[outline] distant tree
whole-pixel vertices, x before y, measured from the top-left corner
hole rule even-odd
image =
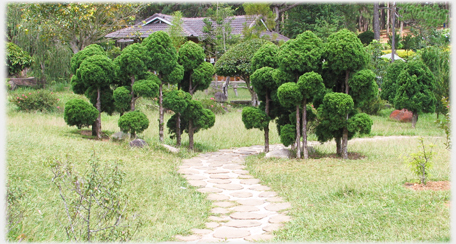
[[[435,77],[426,65],[421,61],[409,61],[406,65],[397,78],[396,85],[397,89],[394,101],[394,108],[401,109],[405,108],[413,113],[412,120],[412,126],[414,129],[418,118],[418,113],[425,113],[434,112],[437,102],[435,95],[436,86]]]
[[[261,39],[253,39],[238,44],[233,47],[220,57],[220,58],[215,64],[215,71],[218,75],[227,76],[237,76],[241,78],[245,82],[248,89],[251,95],[252,103],[253,107],[258,105],[258,100],[257,96],[250,83],[250,77],[253,72],[251,68],[251,60],[254,54],[262,45],[266,43],[270,43],[269,41]]]
[[[380,95],[382,99],[386,100],[392,104],[394,104],[394,99],[396,94],[397,88],[397,78],[404,68],[405,68],[406,64],[404,61],[400,60],[396,60],[388,66],[384,80],[381,87],[381,91]]]
[[[185,43],[186,39],[184,35],[183,27],[182,12],[178,11],[177,11],[172,14],[172,17],[171,24],[168,29],[168,33],[170,37],[174,47],[177,49],[179,49],[181,45]]]

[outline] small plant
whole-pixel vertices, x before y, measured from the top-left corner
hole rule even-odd
[[[97,118],[99,114],[99,112],[94,106],[82,99],[75,98],[70,100],[65,104],[64,117],[65,122],[70,126],[77,126],[78,129],[81,129],[83,127],[87,127],[93,124]]]
[[[17,106],[19,110],[30,112],[31,111],[53,111],[57,108],[57,104],[59,100],[56,95],[52,92],[45,90],[40,90],[27,92],[13,96],[9,101]]]
[[[105,163],[100,163],[98,158],[93,155],[89,161],[89,168],[84,174],[80,174],[76,171],[71,162],[64,162],[58,159],[48,161],[47,164],[51,169],[54,176],[52,181],[58,189],[61,198],[63,202],[64,216],[59,216],[66,233],[69,240],[79,242],[84,242],[99,241],[103,242],[122,241],[128,241],[133,236],[132,225],[125,223],[129,219],[126,213],[126,207],[127,199],[126,195],[122,193],[121,188],[124,181],[124,173],[120,170],[117,162],[113,164]]]
[[[406,162],[411,168],[411,169],[419,179],[421,183],[422,184],[426,184],[429,174],[429,170],[432,166],[431,158],[435,153],[436,152],[432,152],[432,147],[435,146],[431,144],[427,145],[430,149],[427,149],[425,143],[424,145],[424,140],[421,136],[418,140],[420,145],[418,147],[419,151],[415,153],[410,154],[408,158],[406,156],[405,160],[405,164]]]
[[[202,99],[200,100],[202,104],[203,108],[211,110],[214,114],[224,114],[226,111],[226,106],[215,101],[216,100],[212,97],[209,99]]]
[[[445,131],[446,137],[446,143],[444,143],[446,147],[446,149],[450,149],[451,147],[451,130],[450,125],[451,127],[450,114],[450,103],[447,97],[442,97],[441,101],[443,105],[446,109],[444,113],[444,117],[442,118],[437,119],[436,123],[438,124],[439,128],[443,129]]]

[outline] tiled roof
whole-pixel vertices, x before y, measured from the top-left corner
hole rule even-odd
[[[162,30],[163,31],[167,30],[172,19],[172,16],[159,13],[156,13],[143,21],[134,25],[134,26],[122,29],[111,33],[105,36],[106,38],[121,39],[132,39],[137,36],[143,38],[147,37],[153,32]],[[195,37],[204,38],[203,28],[206,24],[202,21],[207,17],[189,18],[183,17],[183,35],[189,37]],[[234,16],[231,25],[232,30],[230,34],[237,35],[242,35],[242,31],[245,23],[249,26],[253,19],[246,16]],[[261,35],[277,36],[276,40],[282,40],[287,41],[289,38],[273,31],[264,31]],[[215,26],[215,22],[212,20],[213,26]]]

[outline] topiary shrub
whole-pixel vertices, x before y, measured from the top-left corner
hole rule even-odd
[[[99,114],[98,110],[91,104],[82,99],[77,98],[69,100],[65,105],[64,116],[65,122],[70,126],[77,126],[78,129],[81,129],[83,127],[88,127],[94,123],[97,118]]]
[[[359,40],[360,39],[364,46],[365,46],[369,45],[372,41],[373,39],[374,41],[374,32],[373,32],[369,30],[367,31],[366,31],[358,35]]]
[[[57,108],[57,104],[59,100],[56,95],[51,92],[47,90],[39,90],[26,93],[18,94],[10,99],[10,101],[17,106],[19,110],[30,112],[31,111],[53,111]]]
[[[131,95],[131,93],[128,86],[124,86],[116,88],[113,93],[114,105],[116,109],[121,115],[130,109]]]
[[[140,133],[147,129],[149,125],[149,121],[146,115],[143,113],[139,111],[130,111],[121,116],[118,122],[118,125],[122,131],[122,132],[126,133],[130,132],[132,138],[136,138],[136,133]]]

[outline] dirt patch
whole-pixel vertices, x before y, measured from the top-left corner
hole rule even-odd
[[[97,140],[96,137],[92,136],[92,131],[90,130],[81,130],[80,132],[83,137],[84,135],[84,138],[92,140]],[[107,134],[103,133],[101,133],[102,139],[100,140],[105,141],[109,141],[109,136]]]
[[[450,182],[448,181],[428,181],[426,185],[422,184],[414,183],[405,183],[404,186],[412,190],[432,190],[436,191],[443,190],[450,190]]]

